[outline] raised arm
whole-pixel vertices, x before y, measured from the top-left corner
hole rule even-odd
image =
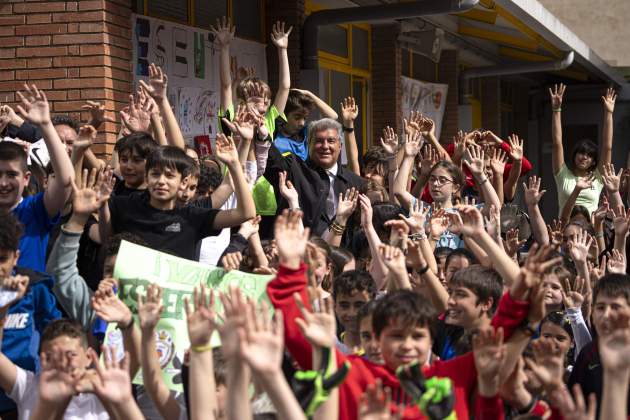
[[[549,244],[549,237],[545,222],[539,207],[539,203],[546,190],[540,190],[540,187],[542,179],[535,176],[533,176],[528,179],[528,184],[523,183],[524,198],[530,218],[530,222],[534,239],[540,246]]]
[[[512,165],[508,177],[503,186],[504,196],[504,201],[511,202],[514,198],[517,189],[518,181],[521,175],[523,160],[523,140],[519,138],[515,133],[511,136],[508,136],[508,140],[510,147],[509,155],[512,160]]]
[[[387,184],[389,187],[390,202],[394,205],[397,201],[394,192],[394,185],[398,170],[397,158],[399,142],[398,136],[393,128],[387,125],[382,132],[383,136],[379,139],[382,148],[387,156],[388,166],[388,175]],[[407,178],[408,180],[408,173]]]
[[[82,106],[82,109],[88,111],[90,114],[90,119],[87,125],[93,126],[97,131],[103,123],[116,123],[115,118],[108,116],[104,105],[99,102],[87,100],[85,105]],[[85,155],[85,161],[86,165],[89,169],[94,168],[101,169],[105,167],[106,165],[105,161],[97,158],[94,154],[91,149],[87,149]],[[76,141],[73,147],[73,149],[76,145]]]
[[[219,48],[219,64],[220,86],[220,110],[224,113],[233,105],[232,90],[232,81],[230,69],[230,42],[233,40],[235,32],[235,26],[232,25],[230,19],[224,16],[222,20],[216,19],[216,26],[210,26],[210,29]]]
[[[320,98],[309,90],[293,88],[293,90],[302,94],[306,96],[312,100],[317,108],[321,116],[321,118],[325,118],[338,119],[338,115],[336,111]]]
[[[348,163],[347,165],[348,169],[358,175],[360,175],[360,168],[357,142],[354,130],[354,120],[357,118],[359,110],[353,97],[346,97],[340,104],[342,123],[344,128],[344,135],[346,154]]]
[[[609,331],[601,331],[599,339],[599,353],[603,369],[603,388],[600,413],[600,418],[614,420],[628,419],[627,398],[630,381],[630,315],[627,308],[611,316]]]
[[[615,168],[612,163],[602,165],[600,172],[606,191],[607,191],[610,205],[612,208],[616,208],[619,206],[623,206],[623,201],[620,194],[620,190],[621,178],[623,171],[621,168],[617,174],[615,172]]]
[[[372,266],[370,269],[370,273],[375,280],[377,285],[377,289],[382,289],[385,285],[385,278],[388,272],[388,270],[380,256],[379,250],[381,243],[372,221],[373,211],[370,200],[367,196],[360,194],[359,197],[359,204],[361,208],[361,227],[365,233],[372,258]]]
[[[491,205],[501,208],[501,203],[497,194],[484,172],[484,151],[479,146],[473,145],[468,148],[463,161],[470,171],[475,179],[477,186],[485,201],[484,209],[489,209]]]
[[[236,147],[232,139],[225,137],[226,136],[218,132],[216,140],[216,157],[227,166],[234,184],[234,190],[237,201],[237,207],[234,209],[220,211],[216,216],[214,222],[214,228],[219,229],[236,226],[248,219],[255,217],[256,213],[255,205],[240,163]]]
[[[330,225],[328,230],[324,233],[322,237],[329,245],[340,247],[342,237],[347,223],[357,207],[359,192],[354,187],[349,189],[344,193],[339,193],[337,212],[335,216],[334,223]]]
[[[490,160],[490,167],[493,174],[492,185],[496,192],[499,201],[502,205],[504,202],[504,192],[503,175],[505,170],[505,166],[507,159],[504,151],[498,148],[493,148],[492,153]]]
[[[71,157],[71,161],[73,165],[75,181],[80,184],[83,171],[84,161],[86,153],[93,143],[96,138],[97,131],[93,126],[85,125],[80,128],[77,140],[73,143]]]
[[[551,100],[552,110],[552,166],[554,175],[558,174],[565,163],[564,158],[564,154],[562,140],[562,121],[561,117],[563,96],[566,88],[564,84],[554,86],[553,91],[550,87],[549,92]]]
[[[16,302],[23,297],[26,292],[29,283],[29,279],[27,276],[17,275],[4,278],[1,283],[3,287],[17,292],[17,296],[11,301],[4,306],[0,308],[0,342],[2,341],[4,324],[6,320],[6,316],[12,304]],[[0,386],[8,395],[13,390],[17,376],[17,368],[13,362],[2,352],[0,350]]]
[[[185,147],[185,141],[176,118],[169,102],[167,92],[168,77],[159,66],[151,63],[149,69],[149,83],[147,84],[144,80],[140,80],[139,82],[143,90],[151,96],[157,104],[164,121],[166,137],[168,144],[178,147],[183,150]]]
[[[617,96],[615,90],[612,88],[608,88],[605,96],[602,96],[603,108],[604,112],[602,130],[602,140],[600,144],[600,151],[598,165],[598,169],[602,172],[603,165],[612,163],[611,162],[613,135],[613,114]]]
[[[280,114],[284,112],[289,93],[291,83],[289,63],[287,50],[288,46],[288,39],[293,27],[291,27],[285,32],[285,23],[278,21],[272,26],[271,40],[276,47],[278,52],[279,64],[279,83],[274,102],[274,104]]]
[[[436,137],[435,134],[435,124],[433,120],[427,117],[422,117],[421,115],[421,120],[418,126],[418,128],[423,137],[435,148],[438,154],[441,158],[450,161],[452,160],[447,152]]]
[[[37,89],[35,85],[29,86],[25,84],[25,92],[16,92],[21,101],[17,108],[22,117],[40,128],[50,156],[50,161],[56,176],[50,178],[44,197],[44,204],[50,218],[54,217],[62,210],[71,193],[70,183],[74,178],[74,169],[65,147],[58,135],[51,121],[48,101],[44,92]]]
[[[562,209],[560,218],[563,223],[566,224],[568,223],[577,199],[581,192],[586,189],[590,189],[593,181],[593,176],[589,177],[582,177],[577,179],[575,187],[569,196]]]
[[[412,204],[416,199],[407,189],[408,178],[420,148],[420,137],[417,133],[412,136],[408,136],[404,148],[404,156],[399,169],[396,175],[393,185],[393,191],[401,206],[406,209],[410,209]]]

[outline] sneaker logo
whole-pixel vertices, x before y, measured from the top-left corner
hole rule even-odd
[[[179,222],[175,222],[165,228],[165,232],[181,232],[181,227]]]

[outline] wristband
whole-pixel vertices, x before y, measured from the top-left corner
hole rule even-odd
[[[426,265],[422,268],[418,270],[417,269],[417,274],[420,275],[424,275],[429,269],[429,264],[424,264]]]
[[[562,110],[562,108],[560,107],[556,107],[558,108],[553,108],[552,111],[555,112],[561,112]]]
[[[528,323],[524,323],[522,326],[523,329],[526,334],[531,337],[536,336],[538,333],[538,329]]]
[[[596,238],[603,238],[604,236],[604,232],[602,231],[598,231],[600,232],[596,232],[594,236]]]
[[[191,350],[196,353],[201,353],[209,351],[212,351],[212,346],[209,342],[208,344],[201,346],[193,346],[192,345]]]
[[[350,133],[354,132],[354,128],[346,127],[347,126],[342,126],[343,133],[344,132]]]
[[[118,327],[121,330],[125,331],[132,327],[134,323],[134,319],[132,315],[131,320],[126,326],[121,326],[119,322]]]
[[[426,233],[422,232],[423,233],[415,233],[408,235],[408,238],[411,240],[423,240],[427,239],[427,237]]]

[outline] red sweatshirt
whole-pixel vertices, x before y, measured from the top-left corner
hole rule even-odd
[[[520,176],[527,174],[533,167],[531,163],[523,156]],[[466,182],[467,186],[471,186],[475,185],[474,179],[468,168],[463,164],[463,168],[466,178]],[[426,185],[422,193],[422,200],[427,203],[432,203],[433,201],[429,191],[429,185]],[[506,164],[503,176],[504,178],[504,183],[508,178],[513,164],[510,159]],[[453,155],[455,147],[453,142],[445,147],[446,152],[451,156]],[[504,142],[499,147],[509,155],[511,149],[509,143]]]
[[[375,364],[358,356],[347,356],[337,350],[336,357],[338,365],[347,360],[353,365],[347,377],[339,388],[340,408],[339,420],[355,420],[358,416],[358,403],[368,384],[374,383],[377,378],[381,378],[383,385],[392,389],[392,410],[396,412],[398,403],[403,403],[405,407],[403,415],[404,419],[424,419],[416,405],[412,403],[401,387],[394,371],[383,365]],[[285,327],[285,345],[302,369],[311,369],[312,356],[310,344],[302,335],[295,321],[301,315],[293,296],[294,292],[300,293],[306,306],[310,307],[307,291],[306,265],[302,263],[299,269],[295,270],[280,266],[276,279],[267,284],[267,293],[275,309],[283,311]],[[423,372],[426,377],[448,377],[452,380],[455,391],[455,409],[458,419],[466,419],[470,417],[468,402],[476,389],[477,374],[472,353],[468,353],[447,361],[436,361],[431,366],[423,368]],[[505,338],[509,338],[527,316],[529,309],[528,302],[515,301],[506,293],[499,303],[497,312],[492,321],[494,328],[503,327]],[[499,397],[489,398],[477,397],[475,401],[475,419],[503,419],[503,409]]]

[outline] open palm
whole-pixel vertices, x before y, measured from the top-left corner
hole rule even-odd
[[[38,126],[50,122],[50,113],[49,104],[43,91],[38,90],[36,86],[32,85],[30,88],[25,84],[24,86],[26,90],[24,93],[20,92],[16,92],[22,103],[17,108],[23,118]]]
[[[306,308],[300,295],[296,293],[294,297],[302,315],[302,319],[296,317],[296,322],[305,338],[313,345],[320,347],[333,348],[335,341],[336,323],[334,313],[330,299],[316,299],[318,308],[314,308],[314,312],[310,311]]]

